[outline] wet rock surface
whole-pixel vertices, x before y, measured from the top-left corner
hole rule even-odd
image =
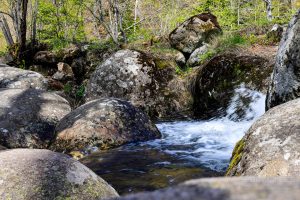
[[[185,183],[175,187],[153,192],[135,194],[113,199],[126,200],[242,200],[251,200],[255,199],[260,200],[276,200],[289,199],[294,200],[298,199],[300,186],[300,181],[298,178],[286,177],[269,178],[243,177],[237,178],[222,178],[200,179],[193,180],[185,182]]]
[[[11,88],[26,89],[30,88],[39,89],[47,89],[47,82],[46,78],[42,75],[36,72],[21,69],[7,66],[6,65],[2,67],[0,67],[0,88]]]
[[[276,62],[272,77],[272,81],[269,87],[269,89],[266,104],[266,108],[267,110],[273,107],[286,102],[300,97],[300,52],[299,54],[300,48],[300,11],[294,16],[294,17],[289,24],[288,28],[281,41],[279,49],[277,55]]]
[[[160,133],[154,124],[149,120],[148,116],[128,102],[122,100],[111,98],[104,98],[92,101],[85,104],[76,109],[63,118],[56,127],[57,136],[55,142],[51,146],[51,148],[57,151],[69,153],[73,151],[78,151],[87,152],[95,148],[98,149],[106,149],[116,147],[131,142],[145,141],[162,137]]]
[[[300,131],[300,98],[275,107],[266,112],[259,120],[255,122],[244,137],[237,145],[233,153],[230,166],[226,175],[235,176],[299,176],[300,147],[299,146],[300,139],[299,135]]]
[[[8,150],[0,151],[0,199],[10,199],[14,200],[21,199],[27,200],[38,199],[77,199],[81,200],[92,199],[103,199],[118,196],[117,192],[106,182],[85,166],[69,157],[63,154],[55,153],[48,150],[24,149],[18,149],[14,150]]]
[[[46,148],[51,140],[55,138],[54,132],[56,124],[67,114],[71,111],[69,104],[67,101],[58,95],[40,90],[30,89],[0,89],[0,94],[1,98],[0,105],[0,145],[10,148],[18,148],[22,147],[27,148]]]
[[[208,42],[211,37],[215,34],[221,32],[221,29],[217,21],[217,17],[209,13],[201,13],[203,14],[196,15],[192,17],[184,22],[173,31],[170,33],[169,38],[171,46],[176,49],[180,51],[184,54],[187,59],[191,53],[197,48],[202,46],[204,42]]]

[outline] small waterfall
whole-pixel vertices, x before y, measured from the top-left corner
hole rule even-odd
[[[227,110],[227,116],[220,118],[215,118],[211,120],[203,121],[177,122],[163,123],[157,124],[164,137],[162,140],[157,140],[146,143],[152,145],[153,147],[161,149],[170,154],[176,155],[183,159],[190,159],[214,170],[219,171],[225,171],[227,167],[234,147],[237,141],[240,140],[256,119],[264,113],[265,103],[265,95],[259,92],[246,88],[243,84],[235,89],[235,95],[232,97],[230,105]]]

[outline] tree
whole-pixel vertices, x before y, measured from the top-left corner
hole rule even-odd
[[[268,21],[272,21],[273,20],[272,11],[272,0],[264,0],[266,4],[266,8],[267,16]]]
[[[123,14],[120,10],[119,8],[119,4],[118,0],[95,0],[94,7],[96,8],[93,10],[88,6],[86,6],[87,8],[94,17],[98,22],[101,25],[105,28],[107,32],[111,37],[115,44],[119,45],[121,41],[122,42],[126,42],[127,40],[125,32],[123,28]]]
[[[27,18],[28,0],[10,0],[8,1],[9,5],[9,12],[7,12],[1,11],[1,25],[2,31],[5,36],[7,42],[10,46],[14,43],[18,44],[16,55],[17,62],[19,62],[20,63],[23,59],[24,52],[26,48],[26,44],[27,22]],[[6,18],[2,15],[5,15],[11,18],[13,23],[16,39],[15,43],[12,39],[11,32],[11,31],[8,26],[6,20]]]

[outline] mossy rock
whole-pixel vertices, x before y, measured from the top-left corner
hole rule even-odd
[[[235,93],[235,89],[241,85],[244,84],[246,88],[255,90],[266,93],[268,85],[269,77],[272,72],[272,67],[268,65],[268,60],[257,56],[239,56],[235,54],[225,54],[216,56],[202,66],[198,68],[192,76],[190,86],[190,90],[193,97],[193,109],[195,117],[200,118],[207,118],[224,116],[227,114],[226,111],[230,103],[231,99]],[[243,118],[246,112],[241,112],[239,119]]]

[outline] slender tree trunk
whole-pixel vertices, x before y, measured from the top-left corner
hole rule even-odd
[[[136,26],[137,18],[138,10],[138,6],[139,0],[136,0],[135,3],[134,18],[134,25],[135,23],[134,28],[134,33],[136,33]]]
[[[37,18],[38,4],[38,0],[35,0],[35,1],[32,14],[32,23],[31,40],[34,45],[36,42],[37,25]]]
[[[27,17],[28,1],[29,0],[21,0],[21,7],[22,13],[21,11],[20,27],[19,40],[20,38],[19,45],[19,53],[18,57],[19,61],[22,61],[23,59],[23,54],[26,49],[26,40],[27,24],[27,20],[26,22]]]
[[[0,14],[0,26],[6,41],[8,46],[12,46],[14,43],[12,35],[8,25],[6,19],[3,15],[4,14]]]
[[[272,11],[272,0],[264,0],[266,4],[266,8],[267,16],[268,21],[272,21],[273,20]]]
[[[237,18],[238,26],[240,25],[240,0],[238,0],[238,4],[237,7],[238,5],[237,11],[237,13],[238,17],[237,15],[238,20]]]

